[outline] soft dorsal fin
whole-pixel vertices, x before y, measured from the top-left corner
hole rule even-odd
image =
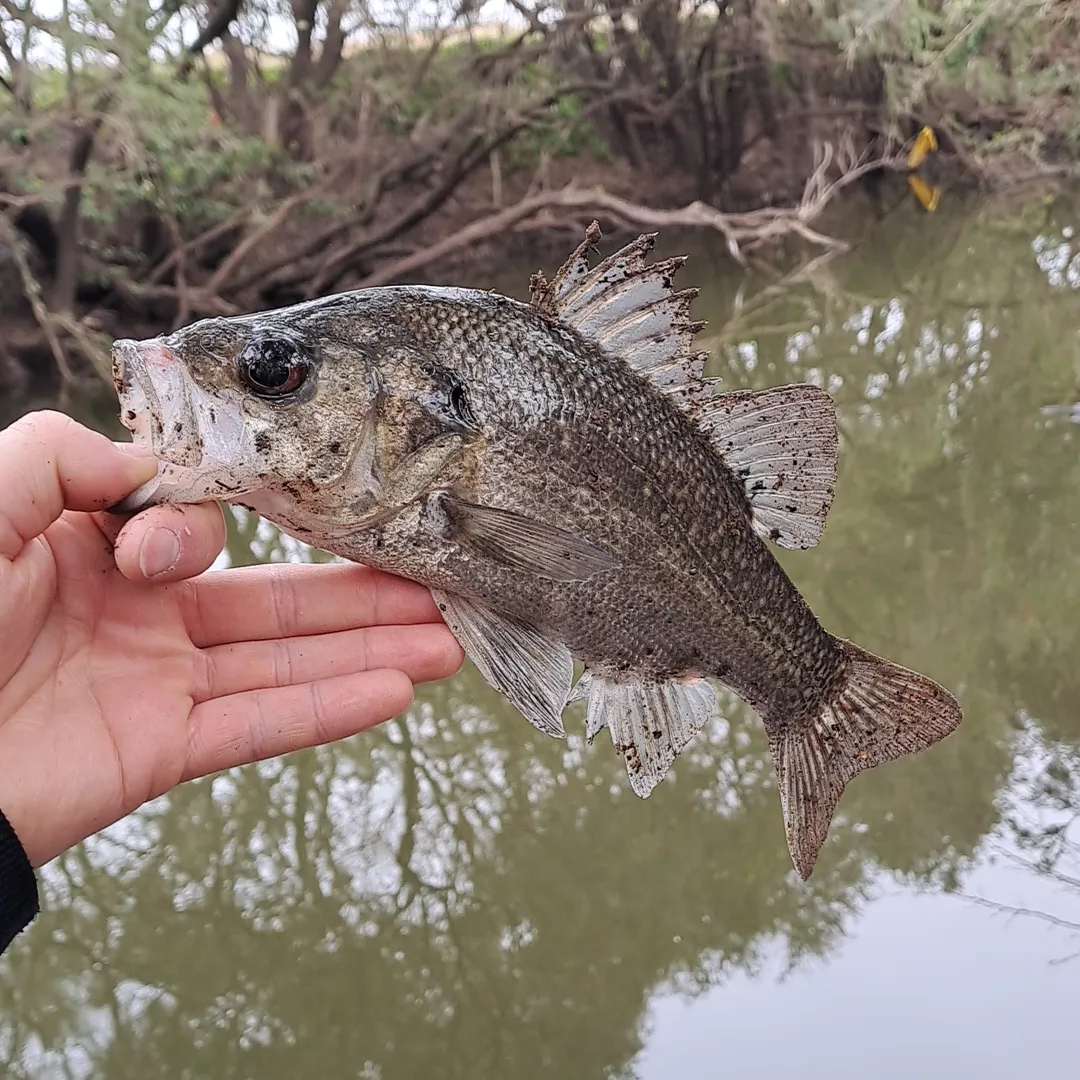
[[[593,221],[584,240],[550,281],[540,272],[531,281],[531,303],[537,311],[572,328],[613,355],[622,359],[662,391],[687,404],[703,399],[709,393],[700,381],[706,353],[692,351],[694,335],[706,324],[690,319],[690,306],[698,293],[698,289],[674,290],[673,275],[687,261],[684,255],[648,265],[644,260],[654,246],[656,234],[644,234],[592,268],[588,257],[600,239],[600,227]]]
[[[836,487],[838,440],[834,402],[825,390],[809,384],[796,384],[759,391],[748,390],[719,394],[709,400],[697,414],[697,420],[736,475],[744,484],[752,509],[754,528],[759,534],[786,548],[811,548],[819,542]]]

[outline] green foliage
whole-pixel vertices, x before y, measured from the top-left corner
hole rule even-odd
[[[607,162],[612,156],[610,147],[584,111],[585,104],[580,94],[568,92],[560,96],[543,117],[510,144],[507,155],[511,167],[535,166],[543,153],[570,158],[587,155],[598,161]]]
[[[138,207],[153,207],[183,223],[185,231],[197,231],[230,216],[241,206],[269,204],[280,187],[294,187],[305,180],[310,169],[290,160],[282,150],[216,122],[201,87],[176,84],[158,76],[138,85],[128,86],[110,116],[101,151],[88,170],[84,214],[104,225],[114,226]]]

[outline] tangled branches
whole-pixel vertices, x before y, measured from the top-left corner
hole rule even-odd
[[[516,25],[491,27],[481,20],[481,0],[402,8],[396,26],[381,25],[357,0],[293,0],[291,45],[283,50],[266,36],[270,6],[221,0],[208,10],[168,0],[144,22],[111,16],[78,0],[47,16],[34,0],[0,0],[0,274],[13,285],[0,293],[0,318],[34,328],[60,372],[92,361],[93,333],[167,329],[195,318],[272,306],[357,285],[392,281],[508,235],[522,240],[597,216],[612,228],[698,227],[722,234],[733,258],[789,238],[831,251],[837,244],[813,225],[838,192],[871,173],[903,166],[894,155],[928,116],[898,114],[888,97],[887,59],[866,46],[858,27],[840,54],[828,43],[838,36],[805,5],[671,0],[568,0],[558,6],[515,0]],[[939,65],[944,70],[977,36],[950,30]],[[1000,12],[991,4],[979,22],[979,39],[991,41]]]

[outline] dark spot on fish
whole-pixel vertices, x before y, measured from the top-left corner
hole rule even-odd
[[[328,452],[336,455],[341,452],[341,443],[336,441],[329,444],[328,448]]]
[[[256,433],[254,441],[256,451],[263,453],[269,452],[272,446],[272,440],[269,433],[265,430],[261,430]]]
[[[438,607],[441,612],[446,612],[447,610],[447,605],[442,603],[441,602],[438,606]]]
[[[211,423],[216,423],[216,409],[212,406],[209,411],[209,416]]]
[[[762,490],[765,486],[764,480],[759,479],[752,485],[751,490],[753,492],[757,492]]]
[[[129,409],[126,413],[126,419],[131,422],[134,422],[136,419],[136,411]]]
[[[771,539],[775,542],[779,539],[781,534],[781,530],[777,527],[773,527],[770,531],[769,535]]]
[[[182,435],[183,431],[183,424],[178,421],[173,424],[173,431],[174,435],[178,436]]]

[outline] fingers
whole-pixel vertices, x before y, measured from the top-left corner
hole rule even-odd
[[[55,566],[50,548],[44,539],[36,538],[25,545],[19,555],[10,562],[0,559],[0,689],[19,670],[34,644],[54,599]]]
[[[373,726],[402,712],[413,700],[413,687],[406,675],[396,670],[377,670],[281,688],[259,690],[197,704],[190,715],[191,728],[182,780],[187,780],[240,765],[341,739]]]
[[[178,602],[193,643],[202,648],[234,642],[327,633],[380,624],[400,625],[442,621],[426,587],[359,565],[274,564],[223,570],[185,585]]]
[[[221,506],[215,502],[191,506],[165,505],[150,508],[123,524],[115,540],[114,555],[117,567],[130,580],[166,583],[196,576],[208,570],[226,543],[226,526]]]
[[[59,412],[32,412],[0,432],[0,556],[12,559],[21,551],[25,543],[45,531],[66,509],[86,511],[103,510],[155,475],[157,460],[129,444],[120,446]]]
[[[460,668],[464,658],[460,647],[447,628],[439,623],[426,625],[374,627],[310,637],[297,637],[264,642],[245,642],[206,649],[202,654],[202,668],[195,693],[196,703],[252,690],[301,684],[367,670],[392,667],[404,673],[413,683],[433,681],[451,676]]]

